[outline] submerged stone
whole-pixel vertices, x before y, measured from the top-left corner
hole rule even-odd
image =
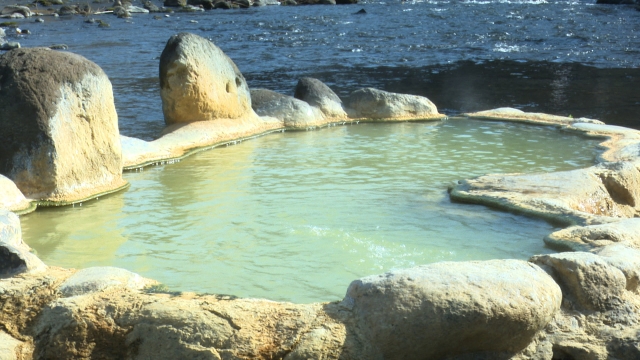
[[[593,252],[599,256],[610,265],[622,271],[626,279],[626,289],[640,296],[640,250],[636,248],[631,248],[623,244],[613,244],[607,246],[595,249]]]
[[[487,175],[459,182],[450,188],[451,199],[464,202],[470,202],[522,212],[569,225],[579,224],[583,225],[613,221],[617,218],[632,217],[640,211],[640,204],[638,200],[640,188],[640,173],[632,163],[623,162],[619,163],[605,163],[583,169],[550,173],[530,174]]]
[[[60,291],[64,297],[68,297],[106,290],[112,288],[125,288],[133,290],[139,290],[150,284],[155,283],[155,281],[146,279],[137,274],[124,269],[113,267],[91,267],[79,271],[67,279],[60,287]]]
[[[4,331],[0,330],[0,359],[7,360],[17,360],[22,359],[22,354],[21,347],[25,345],[23,342],[16,339],[5,333]]]
[[[635,218],[625,219],[609,223],[585,226],[575,226],[556,231],[549,235],[543,240],[550,246],[561,250],[582,251],[586,251],[596,249],[614,244],[623,244],[631,248],[640,249],[640,219]]]
[[[561,116],[542,113],[529,113],[518,109],[507,107],[464,114],[466,116],[474,118],[492,120],[499,120],[520,122],[542,124],[563,124],[568,125],[576,123],[594,124],[601,125],[605,123],[597,120],[586,118],[574,118],[570,116]]]

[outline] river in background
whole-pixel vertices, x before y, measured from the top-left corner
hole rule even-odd
[[[158,83],[158,60],[168,38],[177,32],[191,32],[210,39],[235,61],[252,88],[261,87],[292,95],[299,77],[310,76],[323,80],[342,97],[361,87],[375,87],[385,90],[427,96],[444,112],[450,115],[504,106],[563,115],[597,118],[608,123],[640,128],[640,12],[629,6],[595,5],[595,0],[581,1],[506,0],[502,1],[368,1],[356,5],[334,6],[274,6],[234,10],[214,10],[197,13],[176,13],[155,19],[153,14],[136,14],[130,19],[119,19],[112,15],[92,16],[110,23],[110,28],[101,28],[81,16],[43,17],[45,23],[35,23],[33,19],[24,20],[19,27],[31,30],[32,35],[10,35],[24,46],[47,46],[63,43],[69,45],[69,51],[83,55],[101,66],[112,80],[122,134],[148,139],[155,138],[164,126]],[[95,10],[111,5],[91,3]],[[354,14],[364,8],[367,14]]]

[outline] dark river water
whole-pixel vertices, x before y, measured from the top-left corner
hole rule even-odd
[[[9,39],[28,47],[66,43],[70,51],[83,55],[101,66],[112,80],[122,134],[153,139],[164,126],[158,87],[158,58],[168,38],[178,32],[192,32],[208,38],[225,51],[238,65],[252,88],[263,87],[291,95],[299,77],[310,76],[323,80],[342,97],[361,87],[374,87],[386,90],[428,96],[444,113],[451,114],[507,106],[533,111],[597,118],[608,123],[640,128],[640,12],[629,6],[596,5],[594,1],[508,1],[370,1],[348,6],[274,6],[235,10],[214,10],[197,13],[176,13],[156,19],[153,14],[136,14],[130,19],[119,19],[112,15],[92,16],[110,23],[107,29],[86,22],[83,16],[44,17],[45,23],[35,23],[33,19],[23,20],[19,26],[31,31],[31,35],[14,35],[8,28]],[[94,9],[111,5],[91,3]],[[362,8],[367,14],[355,15]]]

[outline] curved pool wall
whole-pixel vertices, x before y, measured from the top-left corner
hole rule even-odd
[[[598,140],[555,131],[551,128],[453,118],[446,121],[333,126],[316,131],[280,132],[190,156],[177,163],[131,170],[123,176],[132,186],[126,191],[70,207],[45,208],[21,218],[24,239],[46,264],[65,267],[118,266],[162,282],[174,291],[193,291],[298,302],[329,301],[342,297],[346,285],[357,277],[434,262],[513,258],[526,259],[533,254],[548,253],[540,239],[557,229],[545,221],[449,202],[445,188],[458,179],[490,173],[529,173],[559,171],[592,165],[599,154]]]

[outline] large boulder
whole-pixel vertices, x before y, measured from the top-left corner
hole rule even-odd
[[[294,97],[308,103],[308,104],[321,110],[324,115],[329,118],[342,120],[347,118],[347,115],[343,108],[341,99],[326,85],[319,80],[314,78],[306,77],[299,80],[295,89]]]
[[[574,307],[580,310],[604,312],[623,305],[623,296],[627,282],[624,273],[616,267],[610,265],[598,255],[584,252],[568,252],[557,254],[533,256],[530,261],[548,269],[549,271],[563,288],[566,299],[572,303]]]
[[[25,345],[23,342],[16,339],[5,333],[4,331],[0,330],[0,359],[5,360],[17,360],[22,359],[22,352],[21,348]]]
[[[310,127],[319,126],[324,123],[324,118],[320,110],[309,105],[307,102],[269,90],[263,89],[254,89],[250,91],[253,110],[260,116],[268,116],[276,118],[283,121],[285,127],[297,129],[305,129]]]
[[[166,125],[199,121],[214,120],[220,118],[236,119],[252,115],[250,92],[245,79],[231,59],[227,56],[216,46],[208,40],[196,35],[187,33],[181,33],[170,37],[161,55],[160,62],[160,73],[161,95]]]
[[[626,279],[626,290],[630,291],[640,296],[640,251],[636,248],[631,248],[623,244],[613,244],[607,246],[601,247],[594,250],[594,252],[610,265],[622,271]]]
[[[122,160],[117,118],[110,81],[104,72],[94,63],[78,55],[42,48],[15,49],[0,57],[0,160],[0,172],[12,180],[27,198],[64,203],[79,201],[121,188],[127,183],[122,179]]]
[[[366,88],[353,91],[345,102],[350,117],[357,118],[364,118],[377,120],[410,119],[428,119],[441,117],[445,117],[438,113],[436,106],[427,98],[415,95],[393,93],[371,88]]]
[[[380,351],[384,359],[437,359],[469,353],[501,354],[518,352],[527,346],[537,332],[546,326],[560,308],[562,296],[560,288],[549,275],[535,265],[520,260],[494,260],[481,262],[446,262],[393,271],[384,275],[370,276],[352,282],[342,303],[351,309],[360,328],[369,333],[370,340]]]
[[[235,299],[229,296],[198,296],[194,294],[151,294],[123,289],[111,289],[106,291],[52,300],[43,307],[31,330],[36,344],[33,358],[44,359],[275,359],[371,359],[364,346],[353,342],[345,344],[346,330],[343,324],[324,313],[322,304],[302,304],[282,303],[257,299]]]

